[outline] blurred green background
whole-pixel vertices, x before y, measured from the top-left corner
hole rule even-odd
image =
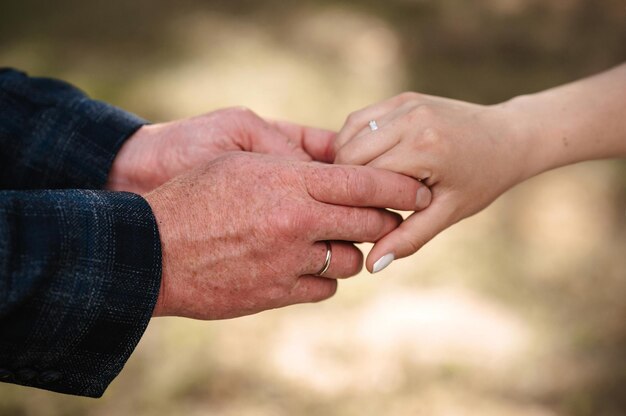
[[[204,323],[178,319],[154,320],[132,358],[101,400],[78,398],[0,384],[0,415],[414,415],[626,415],[626,164],[622,161],[598,161],[556,170],[519,186],[482,213],[443,233],[415,256],[396,263],[378,277],[363,274],[342,284],[336,297],[322,304],[298,306],[231,321]],[[0,64],[71,81],[93,96],[157,121],[189,116],[226,106],[246,105],[263,115],[337,129],[349,112],[403,91],[410,90],[493,104],[519,94],[533,92],[601,71],[626,60],[626,3],[622,0],[475,0],[297,1],[259,0],[15,1],[0,0]]]

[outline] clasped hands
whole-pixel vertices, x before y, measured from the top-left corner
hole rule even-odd
[[[508,126],[500,109],[413,94],[405,94],[352,114],[339,133],[262,119],[248,110],[239,108],[223,110],[190,119],[141,127],[123,146],[113,164],[107,188],[144,194],[156,217],[161,238],[163,265],[161,291],[153,316],[182,316],[206,320],[231,318],[298,303],[314,302],[330,298],[337,290],[337,279],[353,276],[361,270],[364,256],[353,243],[376,242],[365,264],[370,271],[379,271],[395,259],[411,255],[444,228],[482,209],[513,184],[522,179],[523,173],[510,170],[510,159],[517,157],[514,147],[499,134]],[[332,263],[323,277],[316,276],[327,253],[325,241],[332,241]],[[415,212],[406,221],[386,208]],[[380,127],[374,132],[368,125],[374,119]]]

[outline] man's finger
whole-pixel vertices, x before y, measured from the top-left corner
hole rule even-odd
[[[375,159],[369,162],[366,166],[378,169],[392,170],[395,172],[418,179],[423,183],[427,183],[431,186],[437,180],[440,175],[431,167],[437,164],[429,155],[418,152],[410,158],[404,157],[409,150],[403,144],[399,144],[389,151],[384,153]]]
[[[376,208],[361,208],[321,204],[312,213],[315,219],[315,226],[309,233],[309,238],[314,241],[331,241],[367,242],[374,243],[398,227],[402,222],[402,218],[398,213]]]
[[[303,161],[311,161],[312,159],[298,144],[291,141],[281,132],[266,124],[257,129],[248,133],[252,136],[251,144],[252,143],[251,152],[262,153],[285,157]]]
[[[290,140],[300,146],[313,160],[326,163],[332,163],[335,157],[333,144],[338,133],[332,131],[318,128],[308,127],[284,121],[270,121],[269,123],[272,125]]]
[[[296,286],[292,291],[289,301],[289,304],[293,304],[317,302],[325,300],[333,296],[336,292],[338,284],[336,280],[323,277],[309,276],[303,276],[298,279]]]
[[[318,201],[330,204],[358,207],[370,207],[387,208],[410,211],[418,211],[427,207],[430,203],[432,197],[429,188],[412,178],[385,170],[359,166],[328,166],[312,165],[306,172],[304,177],[307,190],[312,197]]]
[[[230,117],[234,128],[231,129],[237,140],[237,144],[245,151],[274,155],[296,160],[307,161],[311,161],[311,157],[296,143],[293,143],[288,137],[265,120],[252,111],[244,108],[236,108],[227,110],[225,114]]]
[[[362,270],[364,258],[363,253],[356,247],[350,243],[338,241],[329,241],[331,249],[330,260],[327,270],[323,273],[323,277],[337,279],[349,278],[357,274]],[[316,242],[312,248],[310,255],[311,259],[308,265],[302,272],[303,275],[317,275],[324,268],[327,255],[327,245],[323,242]]]

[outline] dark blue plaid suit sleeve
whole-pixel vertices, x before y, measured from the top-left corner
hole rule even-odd
[[[147,327],[158,296],[161,274],[161,249],[156,221],[147,202],[138,195],[85,189],[101,189],[115,154],[123,143],[144,121],[106,104],[89,100],[85,95],[67,84],[51,80],[29,78],[15,71],[0,71],[0,381],[36,387],[71,394],[99,397],[121,370]]]
[[[0,189],[100,189],[106,182],[107,176],[115,156],[127,137],[139,128],[145,121],[133,115],[101,102],[90,99],[79,90],[64,82],[45,78],[31,78],[20,72],[9,69],[0,69]]]

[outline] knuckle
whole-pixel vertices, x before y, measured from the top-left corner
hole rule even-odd
[[[411,110],[410,114],[415,120],[428,121],[432,120],[435,115],[435,111],[432,105],[424,103],[417,106]]]
[[[325,186],[329,183],[329,179],[333,179],[335,175],[333,175],[335,167],[329,167],[327,170],[313,165],[308,165],[303,171],[302,182],[307,195],[313,200],[321,201]]]
[[[266,222],[269,232],[273,233],[276,235],[289,238],[294,239],[301,235],[306,234],[302,232],[311,228],[312,222],[310,211],[305,209],[281,209],[273,210],[269,215]]]
[[[387,225],[379,211],[375,209],[369,209],[363,212],[354,211],[354,220],[355,224],[361,224],[363,235],[370,241],[376,241],[386,233],[387,229]]]
[[[437,129],[433,127],[429,127],[424,130],[424,131],[422,135],[422,140],[426,145],[433,146],[437,145],[442,141],[441,138],[441,134],[438,129]]]
[[[406,245],[409,253],[414,253],[416,252],[424,246],[426,242],[422,239],[417,238],[414,238],[406,240]]]
[[[371,186],[372,182],[369,177],[368,173],[364,171],[355,169],[349,169],[345,171],[345,181],[346,193],[351,201],[358,206],[364,205],[372,201],[375,195],[375,189]]]
[[[346,120],[346,125],[353,126],[359,124],[362,118],[361,111],[356,111],[349,114]]]
[[[347,260],[348,268],[348,273],[350,277],[358,273],[362,270],[364,259],[364,257],[361,251],[357,249],[351,250]]]
[[[234,112],[241,114],[253,114],[253,111],[249,108],[245,106],[237,106],[232,108]]]
[[[440,132],[438,128],[430,126],[424,129],[422,133],[417,135],[413,137],[412,144],[415,151],[436,151],[437,154],[440,154],[444,150],[444,141]]]
[[[241,118],[251,118],[256,117],[256,115],[252,110],[247,107],[243,106],[237,106],[235,107],[231,107],[224,110],[228,116],[238,119]]]
[[[320,280],[317,286],[313,295],[313,302],[318,302],[326,300],[334,296],[337,292],[338,284],[336,280],[326,279],[324,280]]]
[[[423,139],[424,146],[434,150],[436,156],[436,160],[448,160],[453,150],[453,142],[448,138],[452,137],[436,127],[430,127],[425,130],[423,134]]]
[[[400,231],[396,237],[396,241],[402,242],[400,253],[403,257],[417,252],[419,250],[427,243],[430,238],[426,235],[421,234],[412,232],[408,229],[397,230]]]
[[[293,225],[289,216],[280,211],[283,210],[274,210],[269,212],[266,218],[265,225],[265,230],[264,234],[270,235],[275,234],[281,234],[279,235],[288,234]]]
[[[367,217],[366,223],[370,232],[372,236],[372,239],[376,240],[384,234],[386,230],[386,225],[378,211],[371,210],[367,212]]]
[[[264,290],[263,297],[266,302],[272,305],[281,305],[286,303],[285,300],[289,294],[288,288],[283,283],[278,285],[269,287]]]
[[[421,97],[420,93],[408,91],[410,92],[405,92],[399,95],[398,96],[399,101],[402,103],[407,103],[407,102],[419,100]]]

